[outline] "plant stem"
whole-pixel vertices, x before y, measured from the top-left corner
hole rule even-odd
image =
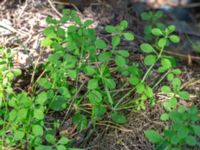
[[[162,47],[158,56],[154,64],[151,65],[143,77],[142,81],[140,82],[144,82],[151,71],[155,65],[162,55],[164,48],[165,47]]]
[[[145,74],[143,78],[140,83],[144,82],[151,71],[155,65],[157,61],[161,58],[164,48],[165,47],[162,47],[158,56],[154,64],[152,64]],[[116,110],[116,109],[121,102],[133,92],[136,88],[137,87],[134,87],[124,95],[118,102],[114,107],[113,109]]]
[[[153,87],[153,89],[157,87],[165,78],[171,70],[169,70],[160,78],[161,79],[157,81]]]
[[[124,95],[117,103],[114,107],[113,109],[116,110],[116,109],[121,102],[127,97],[134,91],[136,87],[133,88]]]

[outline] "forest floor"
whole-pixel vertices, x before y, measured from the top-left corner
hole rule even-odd
[[[29,73],[35,63],[42,63],[47,57],[50,52],[51,51],[40,47],[40,42],[43,37],[43,30],[47,25],[45,20],[47,16],[51,16],[57,19],[60,15],[60,10],[64,6],[55,7],[48,1],[42,2],[28,1],[28,0],[22,3],[9,1],[4,1],[0,2],[0,27],[2,26],[5,28],[0,28],[0,47],[4,47],[9,48],[17,54],[15,60],[15,66],[21,68],[25,72],[23,76],[16,84],[16,89],[21,88],[28,91],[31,76]],[[128,121],[124,126],[112,124],[99,123],[95,130],[91,127],[81,133],[69,134],[72,137],[76,139],[75,146],[87,149],[96,150],[151,150],[153,147],[144,136],[144,131],[148,129],[162,129],[166,124],[159,120],[160,114],[164,112],[161,102],[165,99],[158,91],[156,94],[157,102],[155,106],[149,106],[147,105],[145,110],[135,111],[128,113]],[[140,12],[150,7],[142,6],[140,10],[135,11],[135,7],[133,3],[131,6],[123,5],[114,6],[101,3],[96,3],[80,10],[75,5],[63,4],[71,9],[78,9],[80,17],[84,19],[88,18],[94,21],[94,26],[97,30],[100,37],[104,37],[104,31],[102,31],[102,27],[107,24],[115,24],[124,19],[128,20],[129,24],[129,29],[134,32],[137,40],[130,44],[129,45],[123,44],[132,54],[133,61],[142,61],[143,57],[139,51],[138,53],[139,45],[143,40],[143,32],[144,24],[140,18]],[[178,62],[178,66],[183,72],[181,78],[184,84],[183,84],[182,89],[189,91],[190,95],[190,99],[187,103],[183,102],[184,105],[189,105],[194,104],[200,108],[200,103],[199,99],[200,95],[200,67],[199,69],[200,60],[199,53],[195,52],[186,40],[186,36],[195,36],[195,40],[200,40],[200,32],[196,31],[192,31],[188,33],[185,33],[179,28],[178,34],[182,37],[183,41],[180,45],[182,48],[177,48],[175,47],[169,52],[177,58]],[[73,128],[72,124],[69,120],[64,127],[59,131],[66,132],[70,132]],[[174,22],[180,25],[180,22],[169,17],[170,15],[163,20],[167,23]],[[63,114],[59,116],[54,116],[55,117],[61,118]],[[51,115],[49,119],[54,119]],[[194,27],[190,26],[188,27],[192,28]]]

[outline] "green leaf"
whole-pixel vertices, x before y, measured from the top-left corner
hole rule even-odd
[[[149,36],[148,40],[149,39],[153,38],[152,37],[151,32],[153,27],[151,26],[153,25],[148,24],[150,25],[146,25],[144,29],[144,34],[145,32],[146,36]]]
[[[33,125],[32,127],[32,131],[35,136],[42,136],[43,134],[43,128],[39,125]]]
[[[177,92],[180,90],[181,82],[179,78],[174,78],[172,81],[173,89]]]
[[[108,62],[111,58],[112,55],[111,52],[103,52],[99,54],[98,59],[100,62]]]
[[[140,49],[144,52],[147,53],[151,53],[155,51],[155,50],[151,45],[147,43],[144,43],[140,45]]]
[[[170,81],[172,81],[174,78],[174,74],[173,73],[169,73],[167,76],[167,80]]]
[[[170,141],[173,145],[177,145],[180,141],[180,138],[176,135],[171,135]],[[179,149],[177,149],[177,150],[181,150]],[[172,150],[173,150],[173,149],[172,148]],[[176,150],[176,149],[175,149],[175,150]]]
[[[65,30],[63,28],[59,27],[57,27],[57,36],[61,38],[65,38]]]
[[[191,146],[195,146],[197,143],[196,138],[193,136],[190,136],[186,137],[186,143]]]
[[[36,98],[36,102],[41,105],[43,105],[47,100],[47,93],[45,92],[41,92]]]
[[[106,111],[106,108],[104,106],[100,105],[94,105],[92,108],[92,112],[94,119],[98,119],[99,117],[103,116]]]
[[[137,85],[140,81],[140,80],[137,76],[133,75],[132,74],[128,80],[132,85]]]
[[[182,105],[181,104],[178,108],[178,112],[180,113],[184,113],[186,110],[186,108]]]
[[[52,133],[47,133],[45,136],[46,141],[51,144],[55,144],[56,142],[56,136]]]
[[[120,43],[120,39],[121,41],[120,36],[116,35],[112,37],[112,46],[115,47],[119,45]]]
[[[175,69],[171,71],[173,72],[173,73],[177,75],[179,75],[183,72],[179,69]]]
[[[165,67],[161,66],[158,68],[158,72],[160,73],[164,73],[167,69]]]
[[[183,139],[187,137],[189,133],[189,129],[185,126],[183,125],[178,128],[177,136],[181,139]]]
[[[20,108],[22,109],[18,110],[18,120],[21,121],[26,120],[27,119],[28,111],[29,111],[28,108]]]
[[[61,145],[56,145],[56,150],[69,150],[65,147],[67,146]]]
[[[114,113],[111,113],[111,117],[114,122],[121,124],[123,124],[127,122],[127,120],[125,116],[116,112],[112,112]]]
[[[51,88],[52,84],[51,85],[50,80],[49,82],[47,78],[40,78],[37,82],[39,85],[40,86],[44,88],[44,89],[48,89]]]
[[[131,41],[134,40],[134,35],[133,34],[129,32],[125,32],[124,34],[123,32],[124,37],[127,41]]]
[[[65,97],[61,96],[55,96],[55,97],[52,102],[51,102],[49,106],[50,108],[51,109],[55,111],[64,111],[62,110],[66,109],[67,105],[67,99]]]
[[[87,128],[87,120],[86,116],[79,113],[76,113],[72,118],[72,122],[76,125],[79,131],[83,131],[82,130]]]
[[[197,107],[193,106],[191,106],[190,108],[189,106],[188,112],[190,115],[195,116],[198,114],[198,110]]]
[[[162,92],[167,94],[171,92],[171,88],[168,86],[162,86],[161,89]]]
[[[44,112],[43,108],[37,109],[39,108],[35,109],[34,110],[34,115],[33,113],[34,118],[40,120],[44,119]]]
[[[195,134],[199,136],[200,138],[200,126],[198,125],[193,125],[192,128]]]
[[[106,49],[107,47],[107,45],[104,40],[99,39],[98,38],[95,42],[96,47],[100,49]]]
[[[155,55],[147,55],[144,59],[144,63],[148,66],[153,65],[155,62],[156,64],[156,59],[157,59]]]
[[[14,139],[17,140],[22,140],[24,138],[25,134],[23,131],[15,130],[14,133]]]
[[[84,22],[84,26],[87,27],[91,25],[92,25],[93,21],[91,20],[87,20]]]
[[[136,91],[138,94],[142,94],[144,92],[145,88],[145,87],[144,83],[139,83],[136,87]]]
[[[115,62],[117,66],[122,67],[126,66],[126,59],[124,57],[117,55],[115,58]]]
[[[71,98],[71,96],[70,92],[67,87],[59,87],[58,89],[59,93],[67,99]]]
[[[152,32],[152,34],[156,36],[160,36],[163,35],[162,31],[158,28],[153,28],[151,32]]]
[[[186,91],[183,91],[179,92],[179,95],[181,99],[185,100],[189,100],[189,93]]]
[[[19,69],[13,69],[12,71],[16,77],[17,76],[18,76],[22,74],[22,71]]]
[[[152,98],[154,94],[153,93],[153,89],[151,87],[147,86],[146,87],[144,92],[147,97]]]
[[[183,123],[184,120],[182,118],[182,114],[178,113],[180,112],[175,111],[171,111],[169,114],[170,118],[173,122],[178,122]],[[179,125],[178,130],[180,127]]]
[[[41,41],[41,45],[42,47],[46,47],[51,46],[51,44],[54,42],[48,37],[46,38],[45,38]]]
[[[115,89],[116,85],[115,81],[113,79],[103,78],[103,82],[104,82],[107,88],[111,89]]]
[[[116,28],[114,26],[108,25],[105,27],[106,32],[111,33],[112,33],[116,32]]]
[[[96,79],[92,79],[88,81],[88,89],[96,89],[98,86],[98,80]]]
[[[162,30],[165,29],[165,25],[163,23],[159,22],[157,22],[156,25],[156,27]]]
[[[163,11],[159,11],[161,10],[157,11],[156,12],[154,16],[154,18],[155,16],[157,20],[158,19],[162,17],[163,15]]]
[[[88,65],[84,68],[84,73],[85,71],[86,75],[90,75],[91,76],[95,74],[97,72],[94,67],[93,67],[89,65]]]
[[[42,145],[40,145],[36,147],[35,150],[53,150],[52,146]]]
[[[9,112],[9,121],[11,121],[12,122],[16,120],[17,116],[17,111],[15,109]]]
[[[145,131],[145,137],[147,137],[150,142],[154,143],[158,143],[162,141],[163,140],[161,135],[155,131],[153,130],[147,130],[149,131]]]
[[[172,67],[172,65],[170,60],[166,58],[162,58],[161,61],[162,66],[167,69],[173,68]]]
[[[73,79],[75,79],[77,76],[77,70],[68,70],[68,76],[72,78]]]
[[[175,43],[179,43],[180,42],[180,38],[176,35],[171,35],[169,38],[171,42]]]
[[[128,28],[128,22],[126,20],[122,20],[119,25],[121,25],[119,26],[123,29],[121,30],[126,30],[124,29]]]
[[[165,38],[161,38],[158,42],[158,46],[162,48],[164,48],[165,47],[167,43],[167,39]]]
[[[171,26],[168,26],[166,30],[166,34],[168,34],[168,35],[173,32],[175,31],[176,27],[173,25],[169,25]]]
[[[50,38],[55,38],[56,37],[55,28],[56,27],[50,26],[44,29],[44,35]]]
[[[88,94],[89,101],[93,104],[99,104],[102,100],[102,95],[99,91],[93,90],[94,91],[90,91]]]
[[[128,57],[129,55],[129,54],[128,50],[120,50],[116,51],[116,53],[124,57]]]
[[[69,143],[71,141],[66,137],[61,137],[58,142],[58,144],[60,144],[65,145]]]
[[[169,114],[165,113],[163,113],[160,117],[160,118],[162,121],[166,121],[169,120]]]
[[[177,103],[177,99],[176,98],[172,98],[167,101],[163,103],[164,108],[168,111],[170,111],[175,108],[176,108]]]
[[[147,12],[143,12],[141,15],[142,20],[149,20],[153,17]]]
[[[59,21],[49,16],[46,18],[46,22],[49,24],[57,24],[58,22]]]
[[[66,23],[69,19],[69,15],[65,15],[63,12],[63,15],[60,20],[61,23]]]

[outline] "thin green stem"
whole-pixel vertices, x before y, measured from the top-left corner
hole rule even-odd
[[[169,70],[160,78],[161,79],[157,81],[153,87],[153,89],[157,87],[165,78],[171,70]]]
[[[161,57],[164,49],[164,46],[160,51],[160,52],[154,64],[151,65],[143,77],[141,82],[144,82],[149,74],[150,73],[157,62]]]
[[[133,92],[136,88],[135,86],[134,88],[133,88],[129,91],[121,98],[120,99],[114,107],[113,109],[116,110],[116,109],[121,102]]]
[[[151,71],[155,65],[157,61],[161,58],[164,48],[164,46],[160,51],[160,52],[154,64],[152,64],[143,77],[140,83],[144,82]],[[113,109],[116,110],[116,109],[121,102],[133,92],[136,88],[137,87],[134,87],[124,95],[117,103],[114,107]]]

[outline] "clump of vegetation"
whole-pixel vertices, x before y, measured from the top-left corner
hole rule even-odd
[[[145,12],[141,13],[141,19],[147,23],[147,25],[145,25],[144,32],[144,40],[149,41],[150,41],[155,37],[152,34],[152,29],[155,28],[164,29],[165,27],[165,25],[160,21],[163,16],[163,11],[158,11],[152,12],[154,11],[147,11],[149,12]]]
[[[193,108],[181,112],[176,110],[177,102],[180,99],[188,100],[189,94],[185,91],[181,91],[181,81],[178,77],[182,72],[177,69],[173,58],[163,54],[164,50],[172,43],[179,43],[179,37],[173,33],[176,27],[172,25],[162,28],[152,25],[149,34],[152,38],[149,43],[142,43],[140,46],[141,51],[146,54],[142,65],[147,66],[147,70],[143,71],[139,63],[129,61],[129,51],[124,49],[119,48],[121,41],[125,40],[131,42],[135,39],[134,34],[128,31],[128,22],[124,20],[115,26],[109,25],[105,27],[106,32],[110,35],[110,42],[104,39],[97,37],[95,29],[90,27],[93,22],[89,20],[82,22],[75,11],[65,10],[62,17],[58,20],[50,17],[46,18],[49,25],[44,31],[45,38],[41,43],[42,46],[51,48],[52,52],[43,66],[42,74],[36,79],[33,85],[31,94],[23,91],[17,93],[12,90],[12,81],[16,76],[20,75],[20,70],[13,68],[12,61],[12,57],[9,51],[1,49],[0,54],[3,58],[0,64],[0,104],[1,110],[0,129],[1,143],[2,147],[16,147],[22,149],[34,149],[38,150],[47,149],[67,150],[76,148],[69,148],[71,140],[64,136],[58,134],[58,130],[66,120],[69,112],[73,114],[70,119],[79,131],[86,129],[91,123],[94,127],[99,120],[112,121],[118,124],[124,124],[127,120],[124,111],[145,109],[145,103],[149,101],[152,105],[156,103],[154,91],[162,82],[168,80],[169,84],[161,87],[162,92],[171,96],[163,105],[167,112],[161,116],[161,120],[166,120],[171,119],[175,125],[180,123],[173,114],[178,113],[185,113],[183,116],[191,111],[193,112]],[[65,112],[65,116],[59,121],[52,122],[47,128],[46,124],[47,122],[46,117],[50,111],[54,113],[59,112]],[[154,143],[162,143],[161,139],[165,139],[154,131],[150,130],[144,134]],[[148,13],[142,15],[144,20],[158,19],[163,15],[159,12],[154,14],[150,13],[150,18]],[[161,78],[150,83],[147,82],[154,72],[161,73]],[[194,132],[188,130],[188,134],[193,135],[199,129],[195,124],[195,118],[190,125],[196,127]],[[173,126],[165,130],[171,133],[176,131]],[[181,123],[190,121],[191,118],[187,118],[181,119]],[[69,20],[72,24],[67,27],[64,26]],[[177,143],[182,146],[183,139],[181,139]],[[157,21],[152,21],[154,25]],[[190,140],[194,140],[190,136]],[[169,145],[169,142],[164,145]]]
[[[167,117],[165,116],[166,117],[163,116],[166,120],[170,120],[170,125],[165,127],[164,131],[161,135],[154,130],[149,130],[145,132],[145,136],[149,139],[149,141],[155,144],[155,149],[158,150],[168,149],[173,150],[178,150],[190,148],[187,146],[197,146],[200,135],[200,126],[196,123],[198,123],[200,119],[198,115],[199,113],[198,109],[195,107],[185,108],[185,107],[181,105],[178,109],[170,112]]]
[[[21,70],[13,68],[13,57],[10,50],[6,50],[1,48],[0,53],[1,60],[0,61],[0,109],[1,107],[0,114],[0,138],[1,136],[0,144],[1,148],[5,149],[13,147],[23,149],[35,149],[39,150],[48,149],[52,149],[56,148],[58,150],[66,150],[70,141],[67,137],[61,137],[57,141],[56,136],[56,126],[53,128],[45,128],[45,116],[48,112],[47,103],[47,96],[45,92],[41,92],[36,96],[30,96],[27,92],[23,91],[19,93],[15,93],[12,87],[12,80],[21,74]],[[49,144],[43,145],[43,143],[45,140]]]

